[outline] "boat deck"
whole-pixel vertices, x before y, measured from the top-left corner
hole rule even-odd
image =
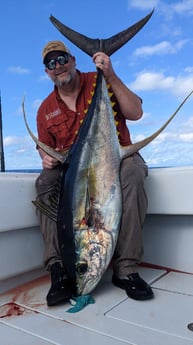
[[[123,344],[138,345],[193,345],[193,275],[144,267],[140,267],[140,273],[143,278],[150,283],[154,291],[155,298],[148,301],[135,301],[127,297],[124,291],[112,285],[111,280],[111,269],[107,271],[92,295],[96,302],[87,306],[79,312],[75,313],[66,312],[72,306],[68,303],[53,307],[47,307],[45,297],[50,286],[49,276],[42,277],[0,295],[0,337],[3,341],[2,345],[46,345],[50,344],[63,345],[91,344],[96,345],[119,345]]]

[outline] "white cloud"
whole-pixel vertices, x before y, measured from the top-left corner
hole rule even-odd
[[[41,160],[34,143],[29,136],[20,137],[18,136],[6,136],[8,137],[4,137],[4,150],[6,170],[13,169],[23,169],[28,168],[37,169],[41,168]]]
[[[184,46],[187,41],[188,40],[181,40],[174,44],[169,43],[171,42],[165,41],[161,42],[155,45],[149,46],[144,46],[139,48],[135,50],[134,55],[139,56],[161,55],[170,54],[175,54]]]
[[[149,167],[154,166],[188,166],[193,164],[193,116],[182,122],[177,123],[175,129],[172,127],[165,130],[161,133],[149,144],[140,151],[146,161]],[[134,127],[131,131],[132,137],[132,141],[137,142],[142,140],[146,137],[154,132],[153,129],[150,134],[145,135],[141,133],[134,134]]]
[[[193,1],[191,0],[185,0],[176,2],[174,1],[173,0],[174,4],[158,0],[129,0],[128,3],[129,6],[134,8],[143,9],[159,8],[159,12],[162,11],[166,14],[170,16],[174,14],[171,12],[175,12],[181,14],[187,14],[192,15],[193,11]]]
[[[193,133],[183,133],[179,135],[179,139],[184,142],[193,142]]]
[[[4,145],[5,146],[9,146],[13,145],[18,144],[18,137],[8,136],[3,139]]]
[[[22,149],[26,150],[27,146],[28,147],[34,146],[34,144],[30,137],[28,136],[23,137],[15,136],[6,136],[5,138],[4,136],[3,142],[5,147],[11,147],[11,146],[15,148],[16,149]]]
[[[192,147],[193,139],[193,135],[189,133],[179,133],[165,132],[167,133],[162,133],[153,141],[143,149],[141,150],[141,154],[142,154],[149,167],[154,166],[178,166],[193,165],[193,152]]]
[[[175,141],[179,141],[179,134],[171,132],[168,131],[167,133],[166,131],[161,133],[150,143],[154,146],[160,145],[161,144],[165,142]],[[132,140],[134,141],[132,142],[138,142],[145,139],[146,137],[146,136],[142,134],[138,134],[134,136]]]
[[[26,149],[25,148],[21,148],[16,151],[18,154],[23,153],[27,152],[26,151]]]
[[[159,4],[160,1],[158,0],[131,0],[131,1],[129,0],[128,2],[129,6],[136,8],[143,9],[151,9],[155,7]]]
[[[164,73],[160,72],[140,72],[135,81],[130,84],[129,87],[130,88],[137,91],[152,90],[162,90],[169,91],[174,94],[177,95],[186,95],[193,90],[193,74],[186,76],[165,76]]]
[[[29,69],[23,68],[20,66],[11,66],[9,67],[8,68],[8,72],[16,74],[30,74],[31,72]]]
[[[182,13],[189,14],[189,15],[193,13],[193,1],[191,0],[186,0],[178,2],[173,5],[172,4],[172,8],[173,8],[175,12],[180,13]]]

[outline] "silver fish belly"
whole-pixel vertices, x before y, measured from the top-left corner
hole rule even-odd
[[[121,189],[119,175],[120,161],[119,144],[114,121],[114,117],[104,77],[102,77],[102,84],[98,96],[91,123],[85,143],[80,154],[79,165],[73,188],[74,190],[72,203],[73,215],[73,222],[76,257],[76,277],[78,294],[86,294],[93,290],[98,283],[108,266],[114,251],[118,235],[122,209],[121,194]]]

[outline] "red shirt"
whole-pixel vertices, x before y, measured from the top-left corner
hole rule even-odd
[[[38,136],[40,141],[53,148],[58,148],[62,150],[69,149],[74,142],[81,125],[83,121],[94,92],[96,84],[96,72],[82,73],[78,71],[80,78],[80,88],[76,103],[76,112],[68,108],[59,95],[56,86],[54,89],[42,103],[39,108],[37,116],[37,122]],[[117,128],[118,138],[121,145],[126,146],[131,143],[129,131],[126,125],[126,120],[121,113],[118,103],[113,93],[110,98],[113,105],[113,112],[115,112],[115,123]]]

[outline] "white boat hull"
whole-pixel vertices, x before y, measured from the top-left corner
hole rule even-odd
[[[92,294],[95,300],[95,304],[89,305],[79,313],[71,314],[67,312],[70,303],[55,307],[47,307],[45,297],[50,285],[50,281],[42,266],[43,243],[34,206],[31,201],[35,196],[34,184],[37,174],[0,173],[1,204],[0,216],[0,345],[46,345],[50,344],[61,345],[76,345],[82,342],[98,345],[120,345],[124,344],[137,345],[193,345],[193,332],[187,326],[193,324],[193,257],[192,253],[193,233],[193,168],[175,168],[151,169],[146,182],[146,186],[149,202],[148,212],[144,228],[144,264],[140,268],[140,274],[152,286],[155,296],[154,300],[146,301],[137,301],[127,298],[125,292],[111,284],[111,268],[107,271],[99,284]]]

